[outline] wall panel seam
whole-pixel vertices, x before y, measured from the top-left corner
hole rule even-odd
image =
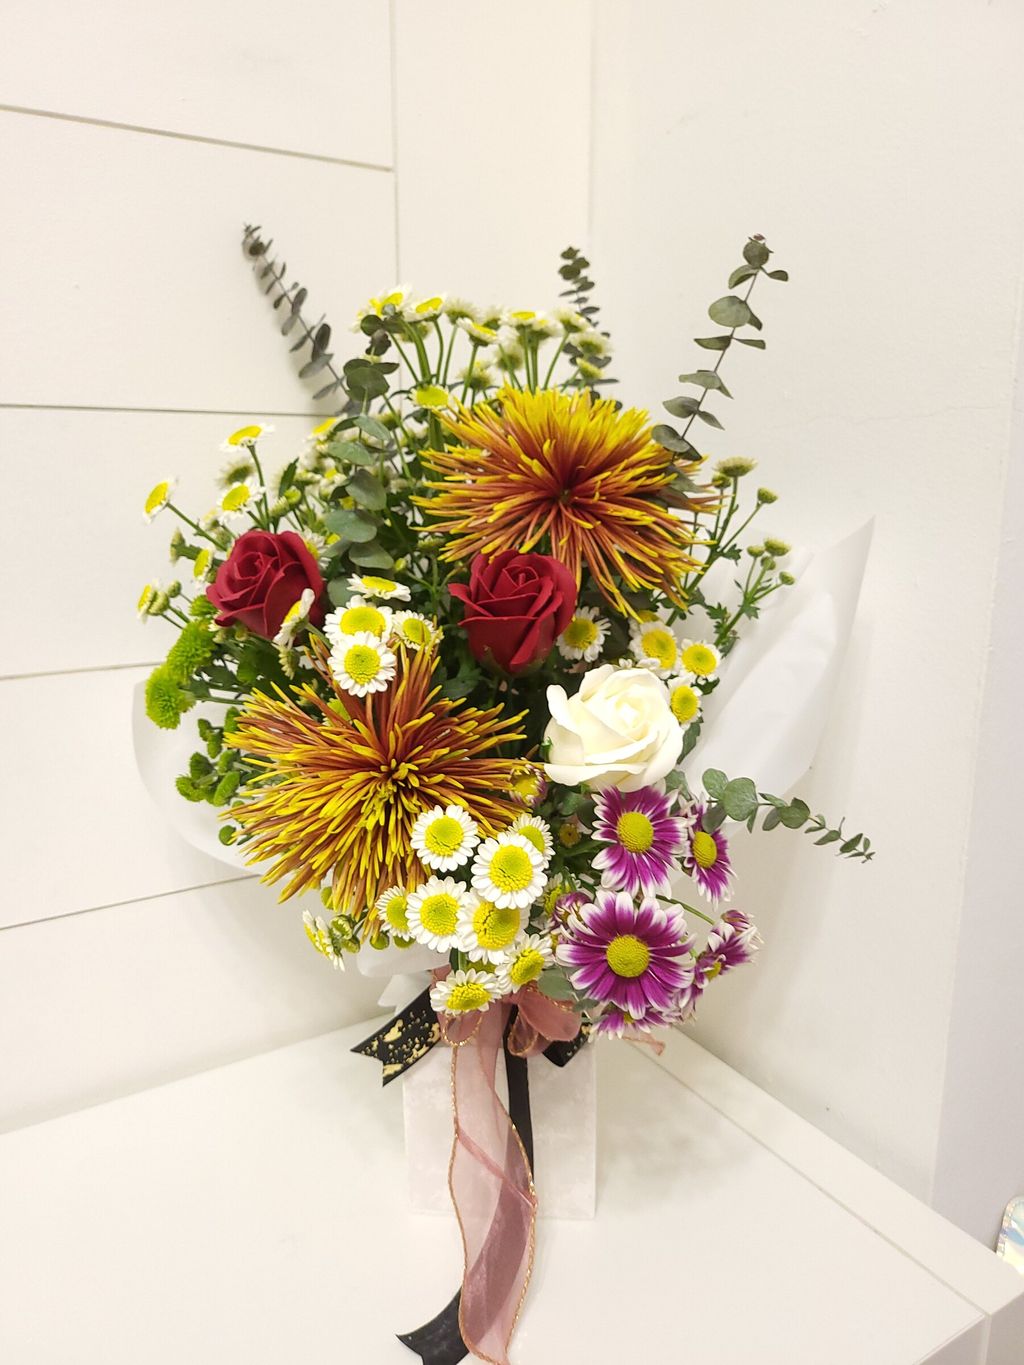
[[[136,669],[151,669],[159,663],[162,659],[150,659],[137,662],[114,663],[59,669],[42,670],[17,674],[0,674],[0,683],[46,678],[121,671]]]
[[[377,172],[391,173],[393,168],[389,165],[286,148],[274,147],[228,139],[150,127],[105,119],[0,103],[0,112],[56,120],[89,126],[196,143],[301,159]]]
[[[91,906],[33,919],[16,922],[8,925],[0,925],[0,934],[18,929],[28,929],[72,918],[113,909],[142,905],[170,897],[182,895],[240,882],[257,880],[256,874],[237,874],[207,882],[176,888],[149,896],[131,898],[126,900]]]
[[[52,412],[88,412],[122,414],[240,417],[251,417],[256,413],[267,418],[300,418],[310,420],[323,420],[324,413],[304,410],[274,411],[253,407],[246,409],[231,410],[133,406],[14,402],[0,401],[0,410]]]

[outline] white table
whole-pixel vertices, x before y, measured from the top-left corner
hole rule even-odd
[[[393,1334],[430,1318],[457,1287],[462,1255],[452,1219],[407,1211],[399,1085],[381,1091],[379,1066],[348,1051],[370,1029],[363,1024],[0,1138],[0,1360],[8,1365],[415,1365]],[[1024,1281],[995,1257],[685,1038],[675,1037],[664,1059],[622,1044],[600,1045],[599,1212],[594,1222],[540,1221],[535,1276],[513,1348],[514,1365],[870,1365],[1019,1365],[1024,1359]]]

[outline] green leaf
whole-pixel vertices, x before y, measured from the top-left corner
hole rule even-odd
[[[766,349],[766,343],[763,339],[753,338],[748,339],[736,337],[736,340],[741,344],[762,350]]]
[[[346,577],[333,579],[327,583],[328,596],[331,602],[335,607],[342,607],[346,605],[353,594]]]
[[[830,830],[814,841],[816,846],[826,845],[835,842],[839,841],[842,837],[838,830]]]
[[[737,778],[729,781],[721,797],[721,801],[727,815],[733,820],[744,821],[758,808],[758,795],[753,781],[748,778]]]
[[[749,322],[752,315],[748,305],[736,295],[727,295],[713,302],[708,309],[710,319],[722,326],[733,328],[744,326]]]
[[[734,288],[739,284],[757,274],[759,270],[757,266],[746,264],[735,269],[729,277],[728,284],[730,289]]]
[[[703,784],[706,792],[714,801],[721,798],[728,784],[728,780],[725,773],[719,770],[711,768],[706,770],[703,775]]]
[[[763,266],[768,260],[771,253],[763,240],[752,238],[744,245],[743,254],[745,261],[755,268]]]
[[[377,463],[378,453],[369,451],[365,446],[358,442],[336,438],[325,445],[325,453],[333,460],[360,466],[364,466]]]
[[[652,429],[652,438],[665,448],[674,452],[696,458],[698,453],[693,445],[679,434],[670,426],[663,424],[659,424]],[[690,487],[696,486],[687,481]]]
[[[695,414],[698,418],[707,424],[719,430],[724,429],[722,424],[715,415],[701,407]]]
[[[292,486],[298,465],[297,459],[289,463],[282,472],[278,481],[278,495],[281,496]]]
[[[370,438],[382,444],[388,444],[391,440],[391,433],[380,421],[366,414],[360,414],[354,418],[354,423]]]
[[[663,407],[671,414],[678,417],[692,416],[698,411],[699,400],[689,396],[680,396],[663,402]]]
[[[702,369],[692,373],[679,375],[679,382],[690,383],[700,386],[706,390],[713,389],[720,392],[725,396],[731,398],[731,394],[718,374],[711,370]]]
[[[853,852],[857,847],[862,836],[859,832],[858,834],[845,841],[839,850],[842,855],[847,855]]]
[[[299,378],[304,379],[313,377],[324,369],[329,364],[332,357],[330,353],[323,353],[316,356],[302,366],[299,372]]]
[[[723,350],[727,349],[733,339],[730,335],[718,335],[710,337],[695,338],[695,343],[705,349],[714,350]]]
[[[726,818],[726,813],[723,807],[716,803],[707,808],[702,819],[702,824],[704,829],[712,833],[718,830],[724,822]]]
[[[778,809],[774,808],[767,812],[763,821],[762,827],[765,831],[769,831],[779,825],[781,821],[781,816]]]
[[[388,569],[394,567],[394,561],[391,555],[374,540],[367,544],[354,546],[350,552],[349,558],[356,564],[362,567]]]
[[[780,811],[780,818],[785,828],[796,829],[802,826],[810,816],[810,810],[806,803],[800,799],[796,799]]]
[[[354,544],[364,544],[373,540],[377,532],[377,526],[374,520],[365,513],[357,509],[342,509],[325,513],[324,524],[334,533],[346,538]]]
[[[380,480],[366,469],[358,469],[347,482],[346,490],[353,499],[362,506],[374,510],[382,510],[386,504],[386,492]]]
[[[787,271],[783,269],[777,270],[766,272],[769,278],[781,281],[787,281],[790,279]]]
[[[537,980],[537,986],[541,993],[552,999],[559,1000],[575,1000],[575,992],[568,979],[562,972],[556,969],[545,969]]]

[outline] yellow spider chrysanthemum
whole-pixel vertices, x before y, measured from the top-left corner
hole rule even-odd
[[[428,875],[414,853],[412,835],[417,816],[434,807],[460,806],[487,836],[509,825],[523,809],[509,789],[523,762],[496,756],[498,747],[524,738],[516,728],[519,717],[506,718],[499,707],[483,711],[443,697],[433,683],[435,651],[409,652],[397,646],[397,673],[387,690],[359,699],[344,692],[325,674],[335,696],[326,702],[308,685],[295,689],[295,698],[254,693],[226,741],[250,755],[265,772],[252,794],[230,812],[247,836],[251,862],[270,860],[264,880],[274,883],[287,876],[282,899],[330,880],[333,906],[355,916],[368,915],[366,933],[375,928],[377,899],[389,888],[414,886]]]
[[[621,611],[633,615],[622,594],[633,589],[657,590],[673,601],[681,601],[680,579],[697,564],[687,551],[693,540],[692,529],[674,515],[661,496],[681,468],[673,454],[652,439],[648,416],[638,409],[617,409],[613,400],[550,389],[518,390],[506,387],[490,402],[438,415],[458,443],[442,451],[424,451],[424,462],[439,478],[426,484],[434,496],[416,499],[435,520],[430,529],[450,537],[442,558],[455,561],[479,553],[490,557],[504,550],[544,549],[568,566],[579,584],[585,567],[604,596]]]

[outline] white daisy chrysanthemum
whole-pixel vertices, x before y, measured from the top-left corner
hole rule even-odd
[[[721,655],[714,645],[707,642],[683,639],[680,648],[680,675],[690,681],[711,681],[716,677]]]
[[[680,671],[682,642],[679,632],[666,618],[665,613],[645,613],[645,619],[632,623],[630,641],[630,651],[639,665],[652,671],[662,678],[672,677]]]
[[[676,681],[670,688],[669,702],[670,708],[678,723],[684,728],[698,718],[700,711],[701,696],[690,684],[684,681]]]
[[[531,814],[523,814],[516,819],[510,828],[512,832],[519,833],[529,840],[541,855],[545,865],[550,861],[553,850],[553,842],[549,825],[538,816]]]
[[[414,940],[438,952],[448,953],[455,940],[459,916],[464,907],[470,902],[470,894],[465,886],[451,877],[442,878],[434,876],[409,894],[406,910],[409,933]]]
[[[491,974],[471,969],[454,971],[431,988],[430,997],[431,1006],[437,1013],[458,1014],[486,1011],[497,994],[495,977]]]
[[[607,620],[601,616],[595,607],[577,607],[569,623],[555,643],[562,657],[570,660],[592,662],[599,657],[610,628]]]
[[[405,602],[410,600],[410,589],[405,585],[385,577],[353,574],[348,581],[349,588],[355,593],[363,596],[385,600],[393,599]]]
[[[463,807],[454,804],[446,807],[437,806],[420,814],[414,822],[410,842],[421,863],[432,871],[452,871],[468,862],[480,841],[477,824]]]
[[[268,425],[251,424],[239,429],[226,438],[220,448],[224,454],[231,455],[246,447],[250,447],[261,437],[273,433],[275,427]]]
[[[567,335],[588,330],[589,324],[586,318],[574,308],[566,305],[555,307],[552,315],[561,325]]]
[[[464,907],[459,916],[455,943],[459,950],[474,962],[486,962],[497,965],[505,963],[512,947],[521,936],[526,923],[527,909],[514,906],[498,906],[489,900],[474,896],[469,904]]]
[[[509,310],[503,317],[503,324],[519,331],[528,333],[538,337],[557,335],[561,330],[559,323],[548,317],[544,313],[531,310]]]
[[[396,673],[396,656],[377,636],[369,632],[359,632],[339,639],[332,650],[329,659],[330,669],[339,687],[354,696],[361,697],[386,690]]]
[[[213,552],[211,548],[205,547],[198,551],[192,565],[192,579],[195,584],[204,584],[208,581],[213,557]]]
[[[573,336],[571,344],[586,355],[591,356],[604,357],[610,353],[610,342],[608,337],[593,329],[588,329]]]
[[[331,939],[327,923],[320,917],[312,915],[309,911],[304,911],[303,916],[303,923],[307,937],[315,949],[323,956],[328,959],[337,970],[345,970],[345,965],[343,955],[337,952]]]
[[[392,625],[392,634],[410,649],[416,651],[432,646],[440,638],[441,632],[436,623],[423,615],[410,611],[399,611],[394,614]]]
[[[147,523],[152,521],[168,504],[177,484],[177,479],[169,478],[158,483],[151,489],[145,501],[143,513],[144,519]]]
[[[483,389],[497,386],[498,382],[497,372],[487,360],[482,359],[484,352],[479,352],[472,364],[463,366],[458,372],[456,377],[462,383],[473,389]]]
[[[297,632],[304,622],[308,620],[309,613],[315,601],[315,592],[310,588],[306,588],[302,593],[300,599],[293,604],[286,613],[279,629],[273,638],[273,643],[279,647],[290,647]]]
[[[542,893],[545,881],[543,857],[534,844],[523,834],[507,831],[494,838],[486,840],[478,849],[472,866],[472,885],[481,897],[502,908],[506,906],[527,907]]]
[[[150,582],[145,585],[140,594],[137,604],[137,613],[140,620],[145,622],[150,612],[150,608],[160,592],[160,585],[156,582]]]
[[[218,506],[217,513],[221,522],[234,529],[244,524],[251,516],[257,501],[266,492],[254,477],[233,484],[223,495]]]
[[[498,342],[498,329],[486,326],[481,322],[465,317],[457,320],[456,325],[468,335],[473,340],[484,346],[492,345]]]
[[[455,322],[464,319],[471,321],[478,321],[480,317],[480,309],[472,302],[456,296],[447,296],[444,302],[443,312],[450,321]]]
[[[555,958],[550,934],[525,934],[513,945],[511,955],[500,970],[501,994],[509,994],[538,979],[546,967],[550,966]]]
[[[351,598],[345,606],[329,613],[324,622],[324,633],[330,643],[335,646],[343,637],[361,633],[369,633],[382,640],[391,635],[393,616],[391,609],[356,596]]]
[[[412,937],[408,921],[408,891],[397,884],[383,892],[375,903],[375,910],[386,925],[391,937],[400,942],[412,942]]]
[[[237,484],[248,481],[256,475],[256,467],[251,454],[251,447],[244,445],[233,449],[231,454],[223,463],[217,477],[217,485],[225,491]]]
[[[369,316],[383,316],[386,309],[391,309],[395,311],[402,311],[410,293],[408,285],[398,285],[378,297],[371,297],[357,313],[356,320],[352,327],[352,331],[359,331],[362,320]]]
[[[406,305],[403,309],[403,316],[413,322],[430,322],[439,317],[444,310],[445,300],[445,294],[440,294],[427,297],[414,303]]]
[[[326,419],[313,428],[306,437],[307,444],[314,447],[326,443],[330,438],[335,428],[342,419],[336,415]],[[300,467],[307,467],[306,462],[310,457],[307,451],[300,459]]]

